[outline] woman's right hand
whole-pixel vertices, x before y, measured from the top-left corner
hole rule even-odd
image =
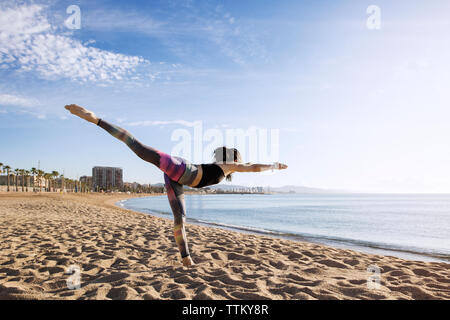
[[[96,116],[92,111],[87,110],[84,108],[75,104],[69,104],[71,105],[66,105],[65,108],[73,114],[85,120],[95,124],[98,124],[99,119]]]

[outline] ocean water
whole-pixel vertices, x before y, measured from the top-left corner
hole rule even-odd
[[[371,253],[395,256],[414,260],[450,262],[450,195],[392,195],[370,194],[279,194],[269,195],[235,194],[225,195],[186,195],[187,221],[200,224],[284,238],[309,241]],[[166,195],[122,200],[119,205],[132,210],[172,219],[172,214]]]

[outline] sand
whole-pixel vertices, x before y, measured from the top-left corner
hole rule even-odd
[[[450,264],[445,263],[410,261],[394,257],[372,255],[305,242],[298,242],[193,225],[187,225],[188,241],[195,266],[188,268],[182,266],[172,234],[172,221],[126,210],[114,206],[115,202],[130,195],[81,195],[2,193],[0,199],[0,299],[450,299]],[[379,275],[367,271],[372,264],[379,268]],[[74,265],[75,274],[65,274]],[[374,281],[367,283],[371,276]],[[79,274],[80,282],[75,281]]]

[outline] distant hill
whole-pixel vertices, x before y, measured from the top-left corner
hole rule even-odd
[[[155,184],[151,184],[151,186],[156,187],[165,187],[165,184],[163,183],[157,183]]]
[[[211,189],[216,190],[214,189],[230,190],[238,188],[250,188],[247,186],[237,185],[223,184],[219,184],[217,185],[207,186]]]
[[[288,186],[276,187],[272,187],[271,186],[270,191],[274,192],[285,193],[299,193],[304,194],[323,193],[341,193],[346,191],[338,190],[324,189],[307,187],[303,186],[287,185]]]
[[[333,193],[346,193],[349,191],[328,189],[314,188],[302,186],[290,185],[279,187],[269,187],[270,192],[283,193],[298,193],[302,194]],[[212,189],[217,189],[228,190],[238,188],[248,188],[248,186],[236,185],[222,184],[218,184],[220,185],[215,185],[208,187]],[[268,188],[264,186],[264,189],[266,192]]]

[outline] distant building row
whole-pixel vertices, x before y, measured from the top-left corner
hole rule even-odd
[[[92,177],[81,177],[85,179],[85,182],[89,184],[90,180],[92,181],[92,186],[94,190],[107,190],[118,189],[123,187],[123,172],[122,168],[112,167],[99,167],[97,166],[92,168]]]

